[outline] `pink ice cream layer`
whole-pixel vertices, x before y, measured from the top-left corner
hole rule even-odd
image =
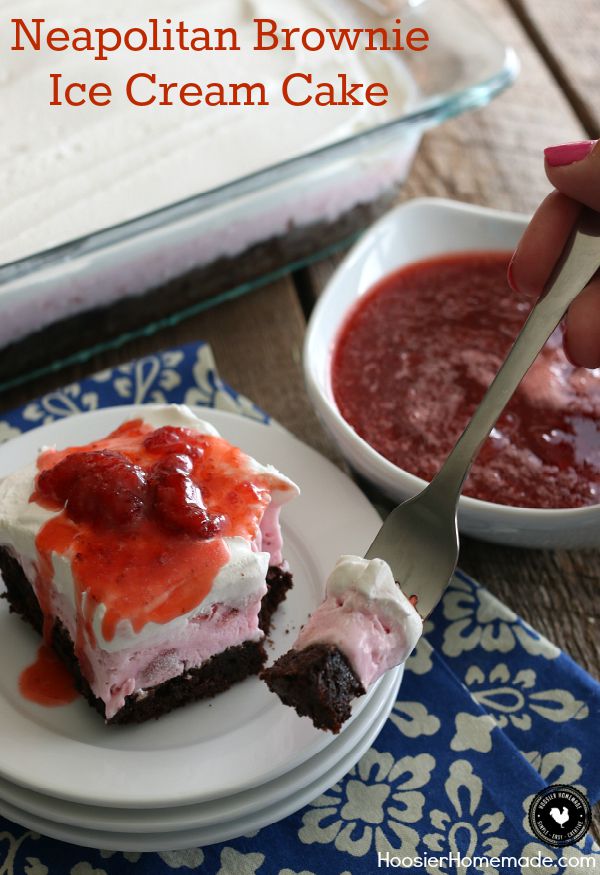
[[[373,606],[358,592],[350,590],[340,598],[330,596],[320,605],[300,632],[293,649],[300,650],[312,645],[325,643],[335,645],[346,657],[365,690],[387,671],[405,661],[413,649],[414,641],[409,641],[405,630],[400,627],[392,630],[389,618],[373,613]]]
[[[111,719],[124,706],[126,697],[137,691],[142,692],[200,666],[214,655],[249,641],[260,641],[264,636],[257,623],[262,600],[267,590],[266,584],[251,599],[236,608],[216,602],[209,613],[198,614],[176,628],[168,639],[154,645],[132,647],[111,651],[85,645],[84,658],[87,665],[86,678],[95,696],[104,702],[106,719]],[[268,506],[252,549],[270,553],[269,565],[282,565],[282,537],[279,522],[280,507]],[[67,600],[55,593],[53,601],[54,612],[62,621],[74,642],[76,639],[75,619]]]
[[[283,539],[280,524],[280,519],[281,506],[270,504],[264,512],[258,532],[252,546],[256,551],[269,553],[270,557],[269,565],[274,566],[280,566],[283,562]]]
[[[215,604],[210,614],[201,614],[191,618],[182,630],[169,641],[139,650],[127,648],[114,652],[97,649],[85,649],[92,677],[88,679],[93,693],[105,703],[106,718],[111,719],[123,706],[128,695],[151,688],[200,666],[213,656],[248,641],[258,641],[264,636],[257,623],[262,595],[248,604],[243,610],[237,610],[221,604]]]
[[[90,650],[86,653],[95,680],[90,685],[94,694],[105,703],[106,718],[110,719],[123,707],[126,697],[134,692],[151,688],[202,665],[206,660],[230,647],[238,646],[245,642],[262,640],[263,634],[258,625],[262,597],[266,592],[266,586],[258,598],[248,603],[243,609],[234,610],[224,604],[215,604],[210,615],[199,615],[188,622],[184,629],[167,642],[148,649],[122,649],[116,652]],[[281,507],[270,504],[264,513],[257,536],[252,546],[254,550],[270,553],[269,565],[281,565],[283,561],[282,552],[283,542],[279,519]]]

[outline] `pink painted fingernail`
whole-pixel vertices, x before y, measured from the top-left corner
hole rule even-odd
[[[558,145],[549,147],[544,150],[546,160],[551,167],[559,167],[569,165],[585,159],[589,155],[596,145],[597,140],[586,140],[576,142]]]

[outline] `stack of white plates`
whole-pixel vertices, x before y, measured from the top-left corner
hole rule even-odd
[[[18,689],[19,672],[33,660],[39,641],[25,625],[9,614],[4,602],[0,614],[0,814],[41,833],[84,846],[127,851],[173,850],[229,840],[279,820],[308,803],[339,780],[370,746],[394,705],[402,670],[391,671],[357,703],[352,717],[338,737],[316,730],[309,721],[285,706],[255,677],[212,700],[192,705],[140,727],[107,727],[83,700],[63,708],[43,708],[23,699]],[[354,484],[332,465],[281,429],[215,411],[198,411],[228,438],[262,461],[269,461],[300,484],[303,495],[283,511],[286,555],[294,575],[294,586],[284,606],[278,611],[269,649],[272,659],[289,648],[299,627],[322,598],[324,581],[339,554],[364,552],[380,525],[377,515]],[[33,459],[42,444],[64,446],[87,442],[109,431],[125,419],[144,413],[138,406],[99,411],[38,429],[0,448],[0,477]]]
[[[32,771],[23,742],[19,769],[2,757],[2,773],[16,777],[0,779],[0,814],[45,835],[88,847],[127,851],[151,851],[183,849],[231,839],[282,819],[311,801],[339,780],[370,746],[388,716],[398,690],[399,674],[391,671],[378,686],[360,712],[337,738],[315,738],[313,744],[289,748],[285,758],[282,744],[274,751],[255,733],[266,727],[265,721],[256,721],[247,735],[241,727],[225,729],[222,735],[179,746],[169,742],[168,717],[164,724],[163,746],[154,727],[148,733],[133,729],[121,747],[117,738],[109,739],[103,744],[73,743],[67,771],[63,771],[65,761],[49,730],[35,758],[43,756],[47,766],[42,777]],[[222,764],[223,783],[203,782],[204,764]],[[246,755],[243,769],[237,773],[241,757],[234,757],[235,769],[229,764],[229,745],[241,742]],[[197,720],[204,719],[202,707],[188,710]],[[145,747],[126,750],[135,736]],[[248,695],[258,694],[257,684],[248,683]],[[269,753],[273,752],[278,765],[271,768]],[[211,779],[217,770],[207,769]]]

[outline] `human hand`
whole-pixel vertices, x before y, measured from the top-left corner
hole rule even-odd
[[[583,204],[600,213],[600,141],[585,141],[545,149],[547,176],[556,189],[541,204],[524,234],[515,253],[509,269],[509,280],[513,288],[537,294],[541,293],[564,247]],[[600,367],[600,275],[597,275],[571,306],[567,314],[564,340],[566,353],[575,365],[591,368]]]

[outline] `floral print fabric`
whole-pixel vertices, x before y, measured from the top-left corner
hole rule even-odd
[[[407,871],[462,873],[454,864],[444,867],[426,861],[449,854],[487,858],[505,856],[515,859],[503,872],[574,873],[588,861],[587,871],[600,871],[600,851],[588,835],[578,846],[560,851],[540,844],[530,831],[527,813],[532,796],[549,783],[575,784],[594,804],[600,797],[600,764],[595,735],[600,724],[600,686],[572,661],[473,580],[459,572],[426,627],[426,634],[408,661],[396,706],[373,746],[340,782],[296,814],[255,834],[214,846],[160,854],[118,853],[80,848],[49,839],[0,818],[0,875],[166,875],[172,871],[227,875],[354,875],[379,871],[379,855],[421,860]],[[36,400],[0,420],[0,441],[37,426],[79,412],[122,403],[181,402],[228,410],[268,423],[268,416],[221,381],[208,346],[198,342],[107,371]],[[551,860],[542,870],[529,865],[539,854]],[[468,871],[495,871],[474,865]]]

